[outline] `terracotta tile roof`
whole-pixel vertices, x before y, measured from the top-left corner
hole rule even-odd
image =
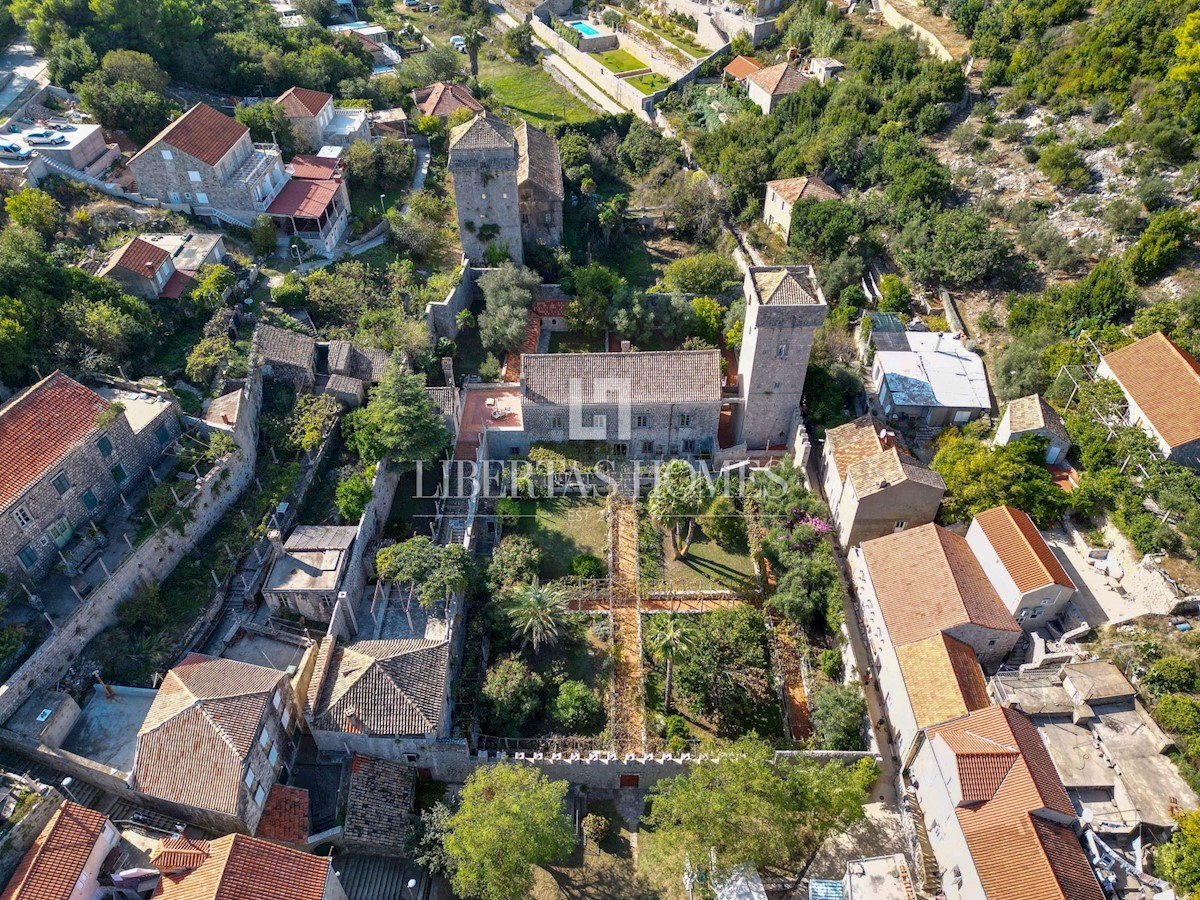
[[[110,404],[93,391],[57,371],[0,406],[0,446],[5,450],[0,455],[0,510],[6,509],[63,460],[76,445],[96,432],[99,420]]]
[[[425,391],[436,409],[443,415],[453,415],[456,401],[456,388],[444,386],[437,386],[431,387],[427,386]]]
[[[553,198],[561,200],[565,197],[564,193],[561,160],[556,142],[544,133],[523,121],[514,131],[514,135],[518,150],[518,185],[528,181],[538,186]]]
[[[766,270],[754,270],[752,276],[760,301],[765,305],[819,305],[816,284],[803,272],[796,272],[800,267],[773,267]]]
[[[1035,726],[1021,712],[1001,707],[989,707],[927,730],[931,740],[942,739],[955,758],[964,799],[969,805],[958,806],[956,814],[988,900],[1101,900],[1103,895],[1080,846],[1069,826],[1047,817],[1057,815],[1069,823],[1076,815]],[[1021,876],[1014,879],[1014,863],[1019,863]]]
[[[568,303],[568,299],[540,299],[533,301],[532,308],[533,314],[540,317],[555,318],[565,318]]]
[[[199,868],[211,855],[208,842],[181,838],[162,839],[150,855],[149,861],[151,865],[165,872]]]
[[[153,900],[286,900],[322,900],[331,865],[330,857],[312,855],[240,834],[234,834],[209,842],[170,839],[162,842],[162,846],[201,847],[209,854],[197,868],[176,874],[164,874],[153,896]]]
[[[739,54],[724,67],[723,72],[733,78],[739,80],[745,79],[750,75],[762,69],[763,65],[756,60]]]
[[[147,277],[153,276],[163,264],[171,259],[171,254],[162,248],[139,237],[132,240],[114,252],[110,265]]]
[[[314,723],[315,728],[331,731],[362,731],[374,735],[421,735],[437,731],[440,725],[449,659],[449,646],[444,640],[401,640],[360,641],[339,651],[331,662]]]
[[[256,836],[262,839],[279,841],[285,843],[302,844],[306,842],[309,834],[310,822],[309,814],[310,806],[309,794],[307,790],[276,783],[272,787],[267,797],[262,816],[256,829]]]
[[[203,809],[238,814],[245,760],[255,741],[272,695],[287,679],[283,672],[234,660],[208,657],[193,653],[168,672],[138,733],[132,774],[134,787],[144,793]]]
[[[410,815],[413,807],[415,770],[411,767],[387,760],[355,754],[352,760],[343,837],[347,842],[369,846],[373,851],[387,855],[404,855],[410,826]]]
[[[282,106],[286,115],[290,118],[304,118],[317,116],[327,103],[331,102],[333,98],[331,94],[298,87],[293,87],[278,97],[276,102]]]
[[[459,109],[465,108],[475,112],[483,112],[484,108],[473,96],[465,86],[444,82],[436,82],[425,87],[419,88],[410,93],[420,113],[446,119]]]
[[[198,103],[169,125],[137,154],[130,160],[130,164],[140,159],[159,144],[165,144],[191,156],[211,166],[215,166],[249,131],[248,127],[204,103]]]
[[[853,482],[856,494],[861,498],[880,492],[903,482],[921,484],[944,493],[946,486],[941,476],[895,446],[853,463],[846,471],[846,478]]]
[[[1075,590],[1075,586],[1027,513],[1003,505],[977,514],[975,520],[1022,594],[1054,583]]]
[[[451,130],[449,148],[452,153],[455,149],[470,150],[490,150],[511,148],[515,151],[515,140],[512,127],[488,113],[484,112],[477,115],[468,122],[462,123]]]
[[[624,379],[630,383],[630,403],[654,403],[719,402],[721,398],[720,353],[716,350],[699,351],[659,351],[610,353],[525,354],[522,361],[526,384],[525,402],[567,406],[571,401],[571,383],[574,379],[585,394],[585,402],[589,401],[593,383],[600,378]]]
[[[798,90],[810,78],[795,67],[785,62],[751,73],[747,79],[752,82],[772,96],[781,96],[793,93]]]
[[[66,800],[53,814],[17,867],[2,894],[0,900],[69,900],[77,880],[82,873],[108,821],[105,815]]]
[[[811,199],[821,201],[835,200],[840,199],[840,194],[817,176],[803,176],[794,178],[771,181],[765,185],[780,195],[787,203],[792,204],[802,199]]]
[[[1009,418],[1010,430],[1014,436],[1033,431],[1044,430],[1070,444],[1070,438],[1059,414],[1038,394],[1013,400],[1006,409]]]
[[[311,155],[295,155],[286,167],[292,178],[310,180],[331,180],[339,177],[342,163],[338,159]]]
[[[938,632],[969,623],[997,631],[1020,633],[1020,628],[1002,602],[964,539],[935,524],[929,524],[865,542],[861,548],[891,640],[897,646],[925,639]]]
[[[267,210],[267,214],[273,216],[290,216],[317,219],[329,209],[340,188],[340,182],[333,180],[313,180],[305,178],[295,178],[288,181]]]
[[[900,646],[896,650],[901,673],[918,728],[922,729],[988,706],[990,701],[982,671],[970,646],[944,633],[938,633],[927,639]]]
[[[179,299],[194,280],[194,273],[183,270],[176,270],[170,277],[164,285],[160,292],[160,297],[171,299]]]
[[[1167,445],[1173,448],[1200,438],[1200,362],[1160,332],[1104,356],[1104,361],[1122,387]]]

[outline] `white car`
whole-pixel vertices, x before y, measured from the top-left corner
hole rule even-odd
[[[32,146],[41,145],[60,145],[66,143],[67,139],[66,136],[56,131],[44,130],[40,130],[27,133],[23,136],[26,142]]]
[[[23,147],[15,143],[4,141],[0,141],[0,157],[20,159],[27,159],[32,155],[32,151],[27,147]]]

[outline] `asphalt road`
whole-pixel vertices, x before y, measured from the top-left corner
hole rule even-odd
[[[0,91],[0,116],[10,116],[23,93],[36,81],[42,86],[48,82],[46,71],[46,61],[38,56],[23,33],[0,54],[0,73],[12,73],[12,77]]]

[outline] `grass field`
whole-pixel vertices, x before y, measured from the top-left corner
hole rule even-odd
[[[619,48],[612,50],[594,53],[590,54],[595,57],[609,70],[618,74],[625,72],[646,68],[646,64],[629,53]]]
[[[666,88],[671,84],[671,80],[664,76],[656,72],[651,72],[646,74],[634,76],[624,80],[628,83],[644,94],[649,95]]]
[[[752,563],[747,552],[735,553],[721,547],[697,529],[695,538],[689,548],[687,555],[681,559],[674,559],[668,535],[664,535],[665,578],[680,584],[693,584],[702,589],[726,589],[745,594],[756,589]]]
[[[546,580],[568,576],[572,559],[580,554],[590,554],[604,560],[607,538],[608,524],[604,514],[604,502],[597,500],[555,498],[542,500],[520,500],[521,516],[516,531],[531,538],[542,551],[541,577]]]

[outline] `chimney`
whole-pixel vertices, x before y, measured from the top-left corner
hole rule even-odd
[[[630,340],[622,340],[620,343],[621,352],[631,352],[632,346]]]
[[[280,530],[273,528],[268,531],[266,536],[276,556],[281,556],[285,553],[282,541],[282,536]]]
[[[348,729],[356,733],[367,735],[367,732],[359,715],[358,715],[356,707],[351,706],[346,709],[345,713]]]
[[[451,387],[455,386],[453,366],[453,359],[450,357],[443,357],[441,360],[441,367],[445,377],[446,384]]]
[[[229,416],[227,412],[222,412],[221,415],[222,422],[227,425],[232,425],[233,423]]]

